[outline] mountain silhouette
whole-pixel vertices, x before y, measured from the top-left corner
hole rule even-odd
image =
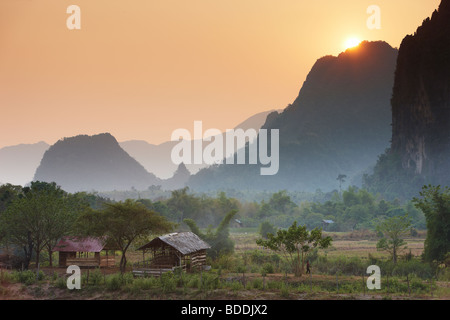
[[[50,146],[46,143],[42,141],[34,144],[21,144],[12,146],[8,146],[0,149],[0,183],[4,184],[9,183],[15,185],[25,185],[32,181],[36,170],[45,152]]]
[[[131,140],[129,141],[120,142],[120,146],[129,154],[145,167],[147,171],[154,173],[158,178],[165,179],[171,178],[178,167],[171,159],[171,153],[173,148],[179,141],[169,141],[156,145],[140,140]],[[267,115],[274,110],[261,112],[250,117],[236,126],[235,129],[239,128],[245,130],[252,128],[258,131],[265,122]],[[209,166],[205,164],[193,164],[193,160],[191,164],[184,164],[191,174],[195,174],[201,169]],[[237,146],[237,148],[243,147],[245,145]]]
[[[391,134],[391,115],[390,104],[396,60],[398,51],[385,42],[369,42],[365,41],[355,48],[349,49],[337,56],[326,56],[317,60],[307,77],[295,101],[280,113],[275,112],[269,115],[263,129],[279,129],[279,172],[272,176],[261,176],[259,165],[220,165],[202,170],[190,179],[188,184],[192,189],[200,191],[211,189],[245,189],[274,191],[279,189],[309,191],[338,189],[339,183],[336,179],[339,174],[345,174],[352,183],[361,184],[358,180],[369,166],[374,165],[378,155],[388,147]]]
[[[450,185],[450,28],[450,0],[443,0],[438,8],[430,18],[425,19],[414,35],[408,35],[403,39],[399,51],[392,98],[392,144],[387,153],[383,154],[377,164],[373,175],[366,177],[365,183],[370,190],[388,195],[395,195],[407,198],[417,196],[423,184]]]
[[[62,139],[50,147],[45,153],[39,166],[36,170],[34,180],[49,182],[55,182],[68,192],[87,191],[129,190],[133,188],[140,190],[144,190],[153,185],[161,185],[160,180],[150,173],[140,164],[120,147],[116,139],[109,132],[92,136],[82,135]]]

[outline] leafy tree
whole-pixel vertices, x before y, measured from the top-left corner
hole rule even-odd
[[[330,246],[332,241],[331,237],[323,237],[321,228],[316,228],[310,231],[307,230],[306,226],[298,226],[296,221],[286,230],[278,230],[276,235],[268,234],[268,240],[259,239],[255,242],[259,245],[266,247],[272,250],[282,252],[293,268],[295,276],[301,276],[303,273],[305,261],[307,258],[309,253],[315,248],[324,249]]]
[[[411,223],[407,214],[403,216],[396,216],[388,218],[378,223],[377,228],[376,228],[378,232],[383,234],[384,237],[378,241],[377,246],[378,250],[388,251],[392,256],[393,262],[397,264],[397,258],[401,250],[406,249],[406,243],[402,237],[406,235],[410,232]]]
[[[265,222],[262,222],[259,229],[259,233],[263,238],[267,239],[269,233],[273,234],[276,232],[276,228],[269,222],[267,221],[263,221]]]
[[[178,222],[182,222],[185,219],[195,219],[199,212],[201,207],[200,200],[193,195],[188,193],[189,187],[182,188],[184,189],[176,190],[172,191],[172,197],[167,201],[167,205],[171,211],[174,216],[178,217]]]
[[[12,202],[1,217],[1,224],[6,232],[9,241],[23,248],[25,255],[25,268],[28,268],[33,251],[36,253],[36,264],[40,263],[40,253],[45,248],[49,248],[50,264],[51,262],[51,249],[58,239],[69,232],[75,220],[74,212],[71,208],[68,199],[68,194],[54,183],[32,182],[30,187],[23,188],[23,196],[16,199]]]
[[[121,249],[122,255],[120,262],[120,269],[122,273],[125,271],[127,261],[126,254],[133,242],[153,234],[169,232],[173,228],[173,224],[157,213],[146,208],[143,204],[133,200],[128,199],[123,202],[111,203],[106,203],[104,209],[100,210],[86,210],[80,217],[78,224],[84,228],[86,235],[105,236],[114,245]]]
[[[425,215],[427,228],[427,236],[424,247],[424,259],[429,262],[434,261],[443,262],[450,251],[450,187],[441,188],[440,186],[433,186],[429,185],[423,187],[420,193],[420,198],[414,198],[413,201],[417,208],[421,209]]]
[[[234,243],[229,237],[229,224],[231,220],[237,214],[237,210],[232,210],[227,214],[216,229],[215,231],[210,228],[209,227],[206,233],[201,232],[194,220],[190,219],[185,219],[184,222],[188,225],[192,232],[198,236],[207,243],[212,247],[208,250],[208,254],[214,259],[220,256],[220,255],[232,253],[234,250]]]
[[[289,213],[293,208],[297,207],[297,205],[293,202],[291,200],[290,196],[288,195],[286,190],[285,190],[278,192],[274,193],[269,201],[269,204],[272,209],[278,213],[285,214]]]

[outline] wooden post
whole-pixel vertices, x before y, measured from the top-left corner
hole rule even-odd
[[[310,271],[310,292],[312,292],[312,274]]]

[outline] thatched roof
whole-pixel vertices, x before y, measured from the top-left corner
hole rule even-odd
[[[151,248],[160,247],[162,243],[163,243],[172,247],[184,255],[190,254],[202,250],[209,249],[211,245],[209,245],[192,232],[182,232],[178,233],[173,233],[161,236],[154,239],[142,247],[138,248],[138,250],[145,250]]]

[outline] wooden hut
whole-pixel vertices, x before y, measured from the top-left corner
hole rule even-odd
[[[133,273],[138,276],[144,275],[160,275],[165,272],[175,270],[175,268],[181,268],[181,270],[188,272],[205,268],[206,264],[206,250],[211,247],[192,232],[182,232],[178,233],[173,233],[158,237],[137,249],[142,251],[143,257],[143,262],[135,265],[133,269]],[[150,256],[146,261],[146,254]]]
[[[72,265],[76,265],[80,267],[115,267],[115,255],[114,250],[117,248],[108,247],[107,244],[106,238],[86,237],[63,237],[53,249],[54,252],[59,252],[59,267],[66,267]],[[108,251],[114,251],[110,255]]]

